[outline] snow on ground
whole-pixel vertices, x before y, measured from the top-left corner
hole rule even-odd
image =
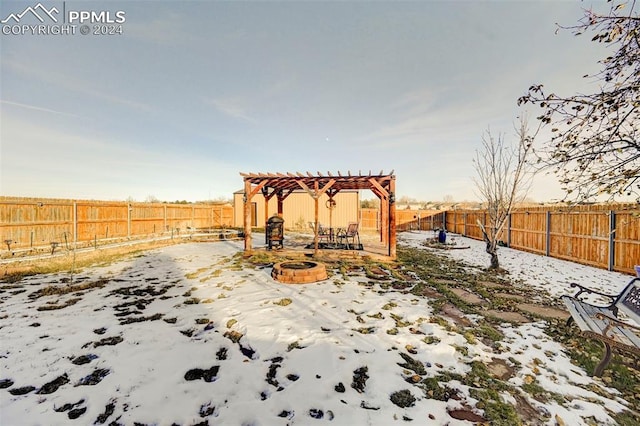
[[[543,388],[564,395],[569,404],[552,401],[544,405],[530,398],[529,404],[548,415],[548,424],[556,424],[557,417],[572,425],[613,423],[608,413],[622,411],[626,404],[613,389],[604,389],[611,395],[608,399],[588,389],[603,386],[570,362],[561,345],[544,334],[544,322],[502,326],[505,336],[498,351],[479,342],[469,343],[463,335],[429,321],[432,311],[427,299],[403,292],[361,285],[368,281],[363,275],[346,278],[338,274],[322,282],[305,285],[283,285],[270,278],[271,269],[242,266],[234,255],[241,250],[242,243],[227,241],[212,243],[190,243],[161,248],[113,264],[85,269],[69,282],[69,272],[30,277],[14,284],[3,283],[0,299],[0,425],[116,424],[179,425],[207,424],[238,425],[332,424],[337,425],[442,424],[470,424],[450,417],[448,411],[475,406],[469,387],[453,380],[447,386],[456,387],[463,399],[443,401],[428,398],[420,388],[406,381],[414,373],[401,366],[408,347],[426,370],[425,378],[445,373],[468,373],[471,361],[516,360],[520,367],[508,383],[517,387],[534,375]],[[510,271],[514,279],[556,295],[570,293],[567,283],[576,280],[586,285],[615,292],[631,277],[508,249],[500,249],[501,265]],[[456,243],[470,245],[470,249],[443,251],[444,255],[483,267],[487,259],[481,243],[456,236]],[[402,408],[391,401],[389,396],[404,389],[416,399],[414,405]],[[92,283],[90,288],[66,294],[42,294],[43,289]],[[400,242],[418,247],[431,233],[403,233]],[[399,320],[411,323],[412,327],[397,326]],[[464,354],[455,347],[467,347]],[[398,334],[386,333],[396,327]]]
[[[556,298],[566,294],[574,294],[577,289],[570,287],[570,283],[578,283],[587,287],[611,294],[618,294],[632,277],[628,275],[616,272],[612,272],[580,264],[499,246],[498,251],[500,266],[508,271],[511,279],[515,282],[541,290],[550,296]],[[448,256],[474,266],[485,268],[489,265],[489,255],[484,252],[485,244],[481,241],[471,239],[455,234],[448,234],[446,243],[452,247],[469,247],[469,249],[454,249],[443,252]],[[422,247],[425,240],[425,232],[407,232],[401,234],[399,240],[409,246],[416,247]]]

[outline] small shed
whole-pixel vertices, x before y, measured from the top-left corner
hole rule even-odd
[[[330,173],[324,175],[319,172],[315,175],[309,172],[305,174],[299,173],[240,173],[244,181],[243,205],[244,217],[244,252],[252,252],[251,224],[252,214],[251,208],[253,197],[261,193],[265,200],[265,217],[269,216],[269,200],[276,196],[276,214],[283,215],[283,203],[286,198],[296,191],[304,190],[314,200],[314,218],[315,228],[314,245],[316,254],[318,249],[318,236],[319,206],[321,198],[326,195],[330,201],[341,191],[348,191],[371,190],[380,200],[381,223],[380,230],[380,239],[387,248],[388,254],[391,258],[396,258],[395,195],[395,175],[391,172],[385,175],[382,171],[378,174],[362,174],[352,175],[349,171],[345,174],[338,172],[337,176]]]

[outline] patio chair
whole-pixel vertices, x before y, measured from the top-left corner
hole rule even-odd
[[[352,222],[348,224],[347,228],[339,233],[337,236],[340,244],[346,246],[344,247],[348,249],[361,250],[362,246],[359,236],[358,229],[359,223]],[[357,240],[357,246],[356,243],[356,238]]]
[[[331,242],[331,231],[330,229],[325,227],[321,224],[319,222],[318,227],[318,241],[319,243],[323,242],[323,240],[328,243]]]

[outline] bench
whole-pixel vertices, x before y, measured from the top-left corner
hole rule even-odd
[[[567,326],[574,322],[579,327],[583,336],[601,341],[605,348],[605,353],[599,364],[595,367],[593,375],[597,377],[601,376],[605,368],[611,360],[612,347],[633,354],[640,355],[640,327],[632,325],[618,318],[618,314],[622,313],[635,322],[640,325],[640,278],[635,278],[617,295],[605,294],[572,282],[571,287],[578,287],[578,292],[573,296],[561,296],[571,315],[567,322]],[[581,294],[590,294],[604,297],[610,300],[610,304],[602,306],[594,305],[580,299]]]

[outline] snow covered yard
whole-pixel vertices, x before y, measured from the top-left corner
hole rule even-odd
[[[616,424],[612,416],[625,410],[639,410],[612,387],[572,363],[565,347],[546,333],[548,321],[534,316],[528,322],[487,322],[480,311],[469,313],[440,302],[446,286],[456,287],[461,283],[441,274],[455,261],[470,274],[483,274],[481,268],[487,264],[482,243],[455,236],[455,243],[470,247],[462,250],[433,250],[422,244],[432,233],[401,233],[400,243],[417,254],[433,251],[443,262],[431,273],[435,287],[418,265],[404,264],[394,269],[372,262],[354,266],[338,262],[328,264],[330,279],[308,285],[283,285],[270,278],[271,267],[242,261],[240,242],[190,243],[155,249],[109,265],[90,267],[70,279],[69,272],[34,276],[0,286],[0,425],[110,424],[121,425],[256,425],[317,424],[356,425],[418,424],[451,425],[485,421],[494,424]],[[504,293],[505,306],[512,306],[507,293],[516,287],[532,302],[548,300],[571,291],[567,283],[574,281],[608,292],[618,292],[632,277],[507,249],[500,249],[501,262],[514,286],[492,283]]]

